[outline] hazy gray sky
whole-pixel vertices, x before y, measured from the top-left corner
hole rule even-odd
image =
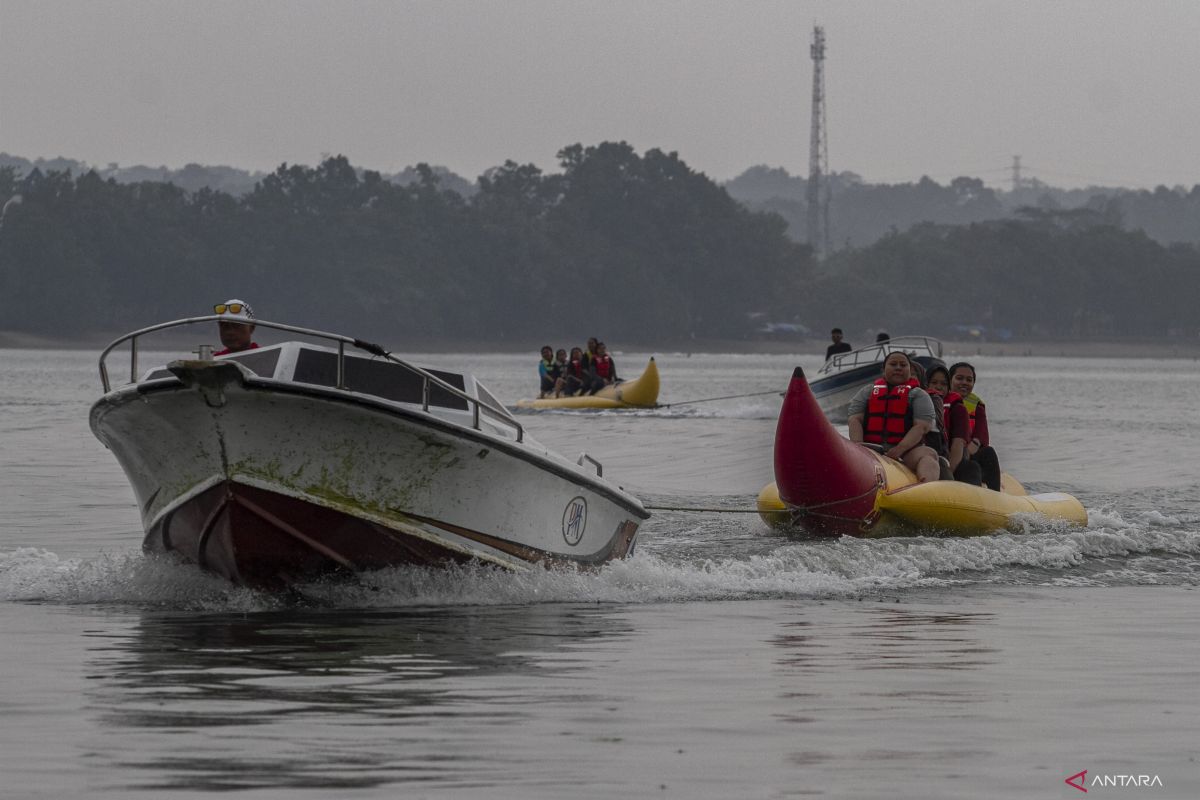
[[[96,164],[181,166],[189,162],[269,170],[283,162],[315,164],[323,153],[343,153],[359,166],[391,172],[421,161],[444,165],[469,178],[508,159],[556,170],[555,154],[563,145],[623,139],[638,149],[676,150],[692,166],[721,181],[759,163],[807,173],[811,78],[809,43],[814,22],[825,26],[830,166],[876,181],[909,181],[926,174],[943,181],[964,173],[1003,183],[1014,154],[1021,154],[1027,173],[1061,186],[1100,182],[1138,186],[1200,184],[1200,1],[1190,0],[816,2],[773,0],[504,0],[288,1],[0,0],[0,151],[31,158],[63,155]]]

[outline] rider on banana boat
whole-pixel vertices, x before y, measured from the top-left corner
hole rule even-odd
[[[555,359],[552,346],[547,345],[541,348],[541,360],[538,366],[540,385],[539,397],[547,397],[553,395],[558,389],[562,367]]]
[[[934,405],[928,393],[919,386],[909,358],[905,353],[897,351],[888,355],[883,364],[882,375],[874,384],[863,387],[851,400],[848,407],[850,441],[880,446],[886,456],[902,462],[913,471],[921,482],[938,480],[940,475],[939,454],[941,435]]]
[[[956,480],[978,486],[982,485],[982,473],[979,464],[969,458],[967,447],[970,436],[969,415],[960,395],[949,390],[949,372],[944,366],[935,366],[927,372],[926,388],[936,404],[940,399],[943,409],[943,422],[942,429],[949,469]]]
[[[967,446],[969,457],[980,466],[984,485],[996,491],[1001,491],[1001,469],[996,452],[990,445],[985,403],[973,391],[976,380],[975,368],[967,362],[958,362],[949,367],[950,388],[961,396],[968,413],[970,422],[970,436]]]
[[[581,348],[573,346],[563,372],[561,393],[566,396],[573,396],[579,394],[591,385],[592,377]]]
[[[619,381],[617,376],[615,362],[608,353],[604,342],[597,342],[596,352],[591,361],[591,365],[596,378],[594,383],[592,393],[606,386]]]

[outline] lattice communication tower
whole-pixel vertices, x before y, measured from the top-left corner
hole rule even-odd
[[[819,256],[826,254],[829,247],[830,234],[829,215],[830,198],[824,78],[825,36],[823,26],[814,26],[813,41],[810,50],[813,63],[813,73],[809,171],[807,190],[807,236],[815,254]]]

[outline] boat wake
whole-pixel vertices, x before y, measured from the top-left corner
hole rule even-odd
[[[806,599],[899,596],[916,591],[954,590],[972,586],[1011,586],[1200,585],[1200,527],[1195,519],[1179,518],[1154,510],[1122,513],[1111,509],[1089,509],[1092,524],[1084,530],[1041,524],[1024,533],[970,538],[922,538],[795,540],[764,534],[758,520],[664,512],[648,523],[639,552],[631,559],[613,562],[598,571],[536,568],[516,573],[476,564],[443,569],[398,567],[362,574],[354,579],[301,584],[291,594],[273,594],[237,587],[166,557],[147,556],[135,551],[69,560],[46,550],[26,548],[0,552],[0,600],[71,605],[114,605],[201,611],[252,612],[302,605],[335,608],[394,608],[436,606],[487,606],[556,603],[648,603],[779,598]]]
[[[12,551],[0,551],[0,600],[12,602],[35,602],[71,605],[126,605],[212,611],[257,611],[286,604],[286,598],[235,586],[221,578],[180,563],[170,556],[146,555],[137,550],[118,554],[102,554],[93,558],[67,559],[45,549],[19,548]]]

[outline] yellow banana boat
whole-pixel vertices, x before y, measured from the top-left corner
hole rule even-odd
[[[659,374],[655,360],[652,356],[640,377],[607,386],[591,395],[523,399],[517,402],[517,408],[540,409],[603,409],[626,408],[656,408],[660,385]]]
[[[1021,484],[1007,474],[1003,476],[1002,492],[949,480],[920,483],[915,474],[902,464],[844,438],[829,424],[813,396],[801,370],[797,369],[787,392],[777,428],[775,448],[775,481],[764,487],[758,498],[758,510],[763,519],[775,528],[797,526],[817,535],[843,535],[875,537],[935,532],[964,536],[980,535],[1006,529],[1021,529],[1029,515],[1085,526],[1088,520],[1086,511],[1075,497],[1063,493],[1027,494]]]

